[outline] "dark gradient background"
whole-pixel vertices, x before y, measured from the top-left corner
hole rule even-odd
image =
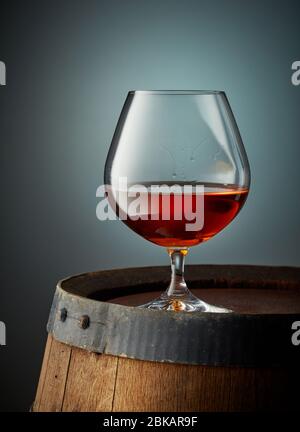
[[[187,263],[235,263],[285,265],[300,265],[299,187],[300,127],[299,120],[300,88],[291,84],[291,63],[300,59],[299,1],[282,1],[150,0],[80,0],[40,1],[2,1],[0,9],[0,59],[7,65],[7,87],[0,87],[1,191],[1,286],[0,319],[7,324],[7,347],[0,347],[0,410],[28,410],[34,398],[46,337],[45,327],[57,279],[71,274],[104,268],[168,264],[168,258],[164,250],[147,242],[130,231],[120,222],[99,222],[96,218],[96,188],[103,180],[104,162],[121,108],[128,91],[134,89],[218,89],[226,91],[242,135],[252,168],[252,190],[243,211],[231,225],[214,239],[192,250]]]

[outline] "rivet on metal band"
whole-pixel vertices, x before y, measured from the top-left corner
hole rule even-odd
[[[80,317],[79,322],[79,326],[83,329],[87,329],[89,327],[90,323],[90,319],[88,315],[84,315]]]
[[[67,318],[68,312],[67,314],[67,309],[65,308],[63,308],[59,310],[58,314],[60,321],[65,322]]]

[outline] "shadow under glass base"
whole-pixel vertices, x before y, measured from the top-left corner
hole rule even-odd
[[[179,312],[181,311],[188,312],[193,312],[197,311],[199,312],[222,313],[228,313],[233,312],[229,309],[223,308],[211,305],[199,299],[190,292],[183,295],[170,296],[164,293],[159,297],[150,302],[143,305],[137,306],[140,308],[145,308],[157,310],[163,310]]]

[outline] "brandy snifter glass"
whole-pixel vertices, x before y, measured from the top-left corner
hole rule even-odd
[[[166,248],[171,260],[171,281],[166,290],[158,298],[140,307],[177,311],[230,312],[222,307],[210,305],[193,295],[189,290],[184,279],[184,260],[190,248],[210,239],[227,226],[237,215],[246,201],[250,183],[250,173],[249,164],[239,131],[227,98],[223,91],[199,91],[157,90],[155,91],[130,91],[123,107],[112,141],[105,165],[105,181],[110,201],[117,214],[128,227],[147,240],[155,244]]]

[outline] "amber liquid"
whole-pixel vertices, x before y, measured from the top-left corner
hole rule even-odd
[[[204,224],[200,230],[187,231],[186,224],[192,223],[185,216],[197,209],[197,194],[191,191],[189,199],[185,203],[185,213],[182,208],[182,220],[176,220],[176,206],[183,206],[184,198],[179,204],[173,193],[167,198],[163,193],[159,193],[157,198],[159,203],[158,215],[156,211],[156,220],[152,219],[153,214],[151,208],[151,192],[144,192],[142,199],[147,200],[149,208],[149,214],[135,220],[129,218],[124,221],[132,230],[151,242],[164,247],[187,247],[194,246],[208,240],[219,232],[231,222],[241,209],[247,197],[248,190],[234,186],[215,184],[204,184]],[[164,199],[168,199],[168,203],[170,210],[170,220],[164,220],[162,213]],[[190,208],[186,208],[188,204]]]

